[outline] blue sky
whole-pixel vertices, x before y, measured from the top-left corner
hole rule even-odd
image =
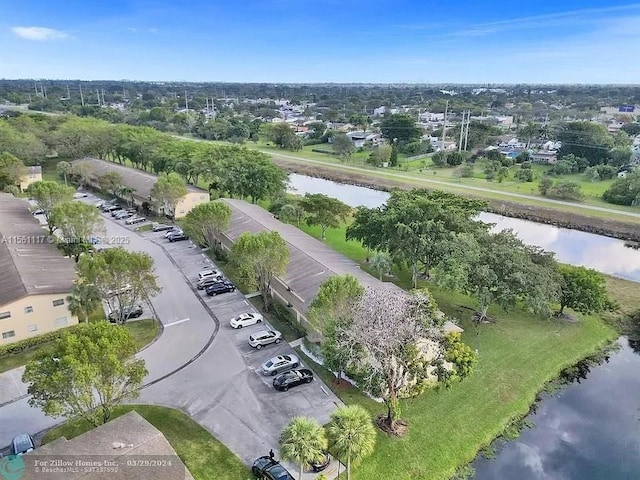
[[[167,80],[263,82],[335,82],[572,83],[640,83],[640,3],[584,0],[488,1],[439,2],[398,0],[247,0],[237,1],[195,0],[114,0],[100,1],[0,0],[0,78],[25,78]]]

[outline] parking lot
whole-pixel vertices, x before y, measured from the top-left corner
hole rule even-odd
[[[273,377],[260,374],[261,365],[273,356],[295,353],[288,343],[270,344],[257,351],[248,344],[250,334],[272,327],[265,322],[235,330],[229,326],[230,319],[246,312],[255,312],[254,308],[240,291],[211,296],[195,287],[198,272],[207,267],[217,268],[205,253],[189,241],[170,242],[164,238],[164,232],[145,231],[138,235],[162,247],[172,261],[183,273],[183,278],[173,278],[170,282],[187,282],[193,293],[219,322],[219,330],[212,344],[205,353],[181,372],[143,390],[138,401],[171,406],[182,409],[211,432],[248,464],[271,449],[277,450],[279,434],[292,417],[300,415],[317,418],[321,423],[326,423],[339,401],[326,385],[316,377],[312,383],[298,386],[286,392],[276,391],[272,385]],[[131,230],[137,226],[125,226],[123,220],[116,222]],[[171,323],[164,333],[171,334]],[[307,367],[302,361],[299,368]]]

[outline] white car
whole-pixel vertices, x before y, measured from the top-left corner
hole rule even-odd
[[[137,216],[133,216],[135,217],[128,218],[125,222],[125,224],[130,225],[131,225],[147,221],[146,218]]]
[[[77,192],[73,194],[73,198],[75,199],[86,198],[88,197],[88,194],[84,192]]]
[[[268,345],[272,343],[279,344],[282,340],[282,336],[281,332],[274,330],[263,330],[250,335],[248,342],[250,346],[259,350],[264,346]]]
[[[212,277],[216,277],[220,276],[220,272],[212,268],[207,268],[197,273],[199,274],[198,275],[198,281],[208,278]]]
[[[280,355],[272,358],[266,362],[261,366],[261,370],[264,375],[269,375],[274,376],[281,372],[296,368],[301,364],[297,356],[292,354],[290,355]]]
[[[262,314],[256,313],[244,313],[230,320],[230,327],[237,329],[247,326],[250,326],[262,322],[263,318]]]
[[[115,214],[114,217],[117,220],[127,219],[133,216],[133,213],[124,210]]]
[[[126,284],[122,287],[114,290],[107,291],[106,295],[108,298],[129,292],[131,290],[131,286],[130,284]]]

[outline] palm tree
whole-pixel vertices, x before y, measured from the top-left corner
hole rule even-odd
[[[528,122],[526,125],[519,128],[519,135],[520,135],[527,139],[526,149],[529,149],[530,143],[533,138],[537,138],[540,134],[540,129],[541,129],[540,125],[534,122]]]
[[[362,407],[358,405],[351,405],[338,408],[331,416],[327,431],[332,448],[340,458],[346,458],[347,476],[347,480],[350,480],[350,471],[351,465],[357,463],[367,456],[373,453],[376,441],[376,431],[371,419],[370,414]]]
[[[299,478],[302,478],[304,467],[309,466],[312,462],[321,460],[324,456],[327,448],[327,441],[323,427],[314,418],[302,417],[294,417],[283,430],[280,437],[280,453],[284,459],[294,461],[298,463],[300,468],[299,473]]]
[[[131,207],[134,205],[134,194],[136,190],[133,188],[128,186],[124,186],[119,189],[119,195],[126,199],[128,205]]]
[[[377,252],[371,259],[370,264],[373,270],[378,272],[381,282],[384,274],[389,272],[391,268],[392,264],[392,258],[388,253],[384,252]]]
[[[72,290],[71,295],[67,298],[68,308],[72,315],[78,316],[78,318],[83,318],[85,323],[88,323],[89,314],[93,312],[100,305],[101,297],[97,289],[93,286],[81,283],[75,285]]]

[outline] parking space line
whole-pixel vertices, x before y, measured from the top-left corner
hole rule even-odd
[[[190,318],[183,318],[185,319],[178,320],[164,325],[165,328],[171,326],[172,326],[186,322],[190,320]]]

